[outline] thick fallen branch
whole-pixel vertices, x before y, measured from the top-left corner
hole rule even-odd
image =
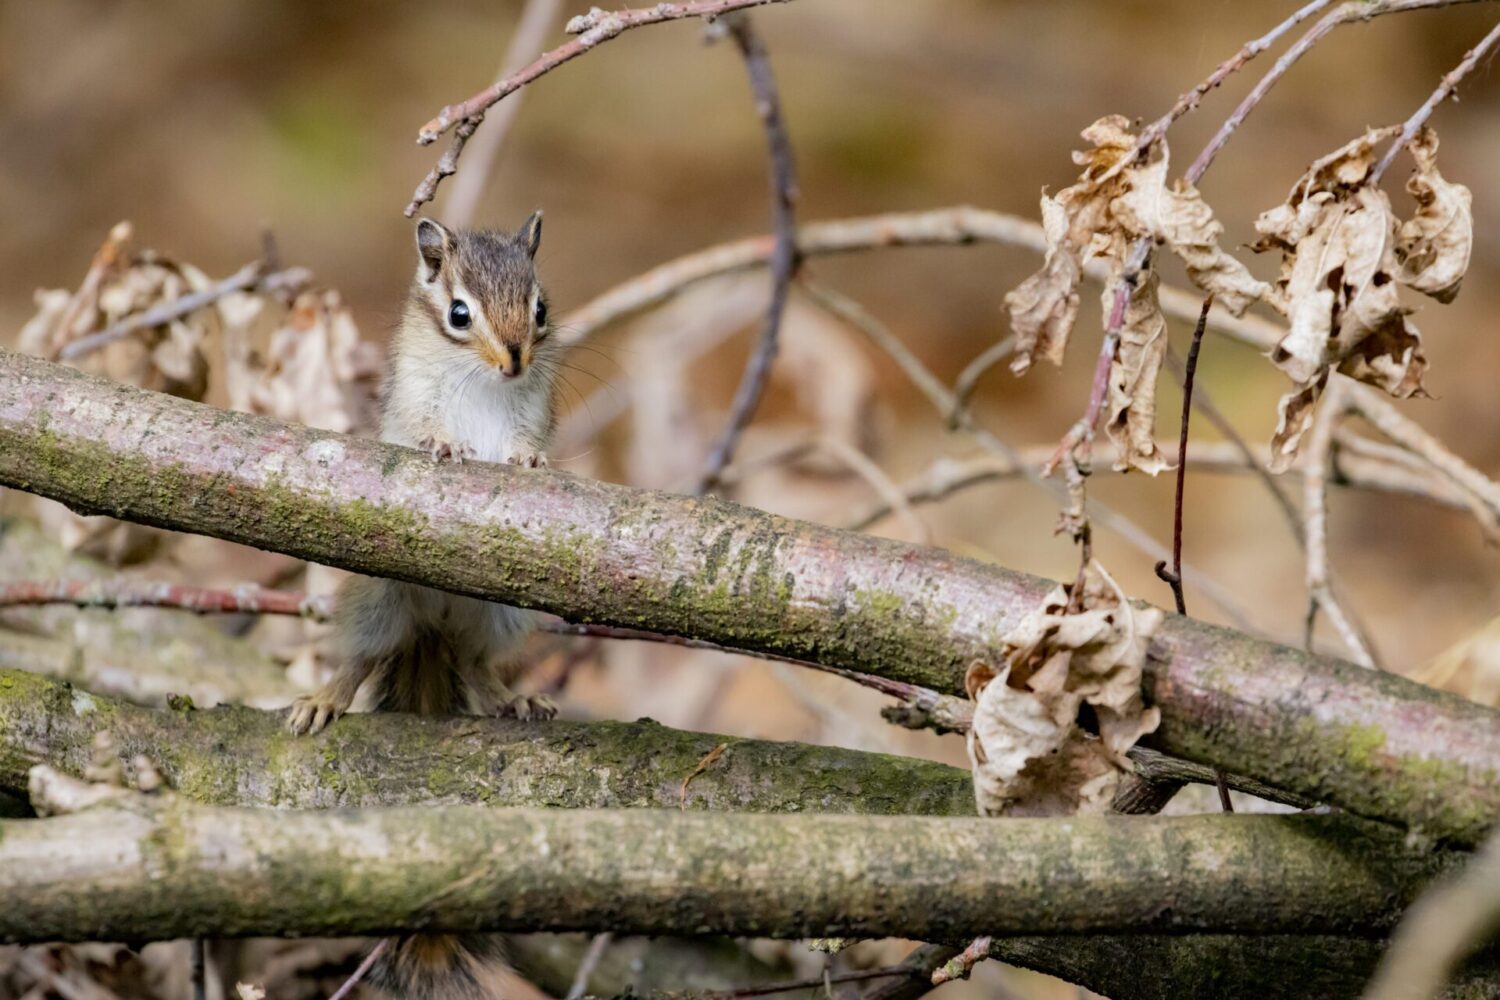
[[[0,482],[58,499],[80,510],[236,540],[320,562],[546,610],[573,619],[699,637],[725,645],[812,660],[957,693],[969,662],[998,656],[1001,637],[1053,584],[948,553],[786,519],[718,500],[687,498],[542,472],[474,464],[438,466],[414,451],[225,411],[139,390],[17,354],[0,353]],[[1151,744],[1163,751],[1262,780],[1278,788],[1469,845],[1500,817],[1500,718],[1495,711],[1402,680],[1171,615],[1153,647],[1146,692],[1163,717]]]
[[[25,791],[28,768],[42,763],[79,776],[90,763],[95,734],[109,731],[127,769],[138,754],[149,758],[170,786],[198,802],[215,805],[320,808],[438,803],[570,807],[679,807],[682,781],[712,748],[728,741],[728,748],[690,784],[685,806],[692,809],[782,812],[973,815],[973,792],[967,771],[927,761],[804,744],[746,740],[675,730],[653,723],[530,723],[490,718],[421,719],[397,714],[351,714],[317,738],[292,738],[283,732],[282,714],[227,706],[209,710],[154,710],[83,692],[63,683],[18,671],[0,670],[0,790]]]
[[[641,810],[488,809],[469,805],[310,812],[206,807],[170,792],[153,796],[89,785],[39,767],[32,774],[33,801],[50,819],[0,821],[0,941],[161,939],[194,936],[377,934],[397,930],[584,930],[791,937],[850,935],[956,940],[980,934],[1187,931],[1380,935],[1428,880],[1454,867],[1458,855],[1407,848],[1399,831],[1341,816],[1103,817],[1056,820],[751,814]]]

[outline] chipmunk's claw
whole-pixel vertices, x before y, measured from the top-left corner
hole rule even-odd
[[[537,452],[518,452],[508,457],[506,461],[510,464],[530,468],[544,468],[548,466],[548,460],[545,454]]]
[[[554,718],[557,714],[558,708],[551,698],[544,694],[514,695],[500,703],[495,714],[502,718],[514,718],[521,721],[543,720]]]
[[[286,730],[294,735],[312,735],[321,731],[330,723],[337,720],[347,709],[349,705],[340,705],[320,692],[313,695],[296,698],[292,705],[286,722]]]
[[[475,451],[469,444],[461,442],[453,442],[430,436],[420,441],[419,448],[428,451],[433,460],[439,462],[446,460],[461,464],[467,459],[474,457]]]

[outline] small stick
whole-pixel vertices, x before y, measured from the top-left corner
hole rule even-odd
[[[1327,535],[1326,479],[1330,466],[1334,431],[1340,418],[1349,411],[1344,381],[1332,377],[1309,436],[1304,474],[1304,525],[1308,606],[1305,623],[1304,646],[1311,650],[1318,611],[1324,610],[1356,663],[1377,670],[1375,659],[1330,589],[1328,568]]]
[[[579,1000],[586,995],[590,979],[613,939],[612,932],[604,931],[594,936],[576,971],[575,976],[564,1000]]]
[[[1204,300],[1199,319],[1195,327],[1183,378],[1183,402],[1180,429],[1175,490],[1172,559],[1172,568],[1168,571],[1165,562],[1158,562],[1155,567],[1156,575],[1171,587],[1177,612],[1183,615],[1187,613],[1181,575],[1181,564],[1184,512],[1184,500],[1190,421],[1192,409],[1194,379],[1203,336],[1214,299],[1211,295]]]
[[[773,224],[775,243],[771,259],[772,293],[758,344],[745,370],[735,396],[728,424],[713,448],[695,492],[703,494],[716,487],[720,475],[731,460],[741,436],[762,399],[778,347],[779,335],[791,282],[801,260],[797,246],[794,212],[797,189],[791,144],[783,118],[777,86],[765,48],[746,17],[738,17],[728,28],[744,60],[768,145],[771,164]]]
[[[139,331],[164,325],[214,303],[233,292],[255,289],[266,291],[296,289],[311,282],[311,274],[307,269],[298,267],[267,274],[264,260],[257,260],[246,265],[232,275],[203,289],[160,304],[142,312],[131,315],[101,331],[68,343],[59,352],[60,360],[71,361]]]
[[[1437,88],[1426,101],[1405,123],[1399,136],[1386,151],[1371,173],[1369,184],[1378,184],[1400,150],[1409,145],[1440,103],[1452,95],[1463,78],[1469,74],[1483,57],[1500,39],[1500,24],[1496,25],[1476,46],[1469,51],[1455,68],[1444,76]]]
[[[988,371],[1002,362],[1014,352],[1016,340],[1015,335],[1010,335],[983,351],[967,364],[956,380],[953,388],[954,404],[948,417],[949,429],[958,429],[962,416],[979,381]]]
[[[1367,21],[1383,14],[1404,12],[1417,9],[1442,7],[1475,0],[1347,0],[1321,18],[1288,49],[1236,108],[1196,158],[1184,175],[1187,184],[1196,185],[1231,136],[1255,107],[1296,62],[1339,25],[1356,21]]]
[[[438,165],[421,182],[405,210],[408,217],[433,198],[442,179],[454,173],[465,144],[482,121],[486,111],[500,100],[567,62],[633,28],[686,18],[701,17],[709,21],[733,11],[791,0],[699,0],[685,3],[659,3],[647,8],[612,11],[594,10],[569,20],[566,30],[576,38],[543,54],[531,63],[508,75],[463,102],[446,106],[419,130],[418,143],[425,146],[435,141],[445,132],[455,127],[468,130],[461,140],[457,137]]]
[[[354,988],[364,977],[389,947],[391,938],[383,938],[374,946],[347,980],[330,996],[329,1000],[346,1000]]]
[[[504,105],[489,118],[488,126],[473,142],[467,169],[455,181],[443,216],[452,226],[467,227],[471,221],[491,175],[497,155],[519,112],[522,94]],[[550,29],[557,20],[562,0],[527,0],[503,57],[498,76],[501,80],[518,70],[528,55],[543,44]]]
[[[1109,315],[1093,378],[1089,400],[1084,417],[1069,430],[1043,472],[1043,476],[1050,476],[1064,456],[1077,452],[1076,459],[1080,466],[1087,465],[1100,416],[1108,393],[1109,375],[1128,305],[1143,272],[1147,267],[1154,241],[1148,236],[1139,239],[1133,244],[1121,273]]]
[[[967,979],[974,966],[988,957],[993,940],[991,936],[982,936],[973,940],[961,953],[933,972],[930,979],[934,986],[960,979]]]
[[[101,580],[23,581],[0,584],[0,607],[69,604],[82,608],[158,607],[185,610],[197,613],[237,613],[293,615],[321,622],[329,620],[333,604],[332,595],[309,596],[296,592],[264,589],[254,584],[225,589],[198,588],[159,582],[142,582],[125,579]]]
[[[1183,376],[1183,399],[1175,489],[1172,567],[1169,571],[1164,562],[1155,563],[1155,574],[1172,588],[1177,613],[1187,615],[1181,572],[1185,486],[1190,422],[1193,403],[1194,379],[1202,342],[1213,300],[1212,294],[1204,300],[1194,332]],[[1225,773],[1221,770],[1215,770],[1215,781],[1222,812],[1234,812]]]

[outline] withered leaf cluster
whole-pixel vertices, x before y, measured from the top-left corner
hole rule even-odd
[[[1076,183],[1041,201],[1047,247],[1043,267],[1004,298],[1018,345],[1012,369],[1023,374],[1038,356],[1059,364],[1076,319],[1083,265],[1096,258],[1108,263],[1103,312],[1118,336],[1110,374],[1105,430],[1118,447],[1117,467],[1157,473],[1170,465],[1154,443],[1155,385],[1166,347],[1166,329],[1149,260],[1141,274],[1127,273],[1131,247],[1145,239],[1179,257],[1194,284],[1234,316],[1261,301],[1288,319],[1289,331],[1270,357],[1296,384],[1281,401],[1272,465],[1279,470],[1290,464],[1330,371],[1336,370],[1403,398],[1419,391],[1426,362],[1419,336],[1398,296],[1402,284],[1447,303],[1456,294],[1468,265],[1473,238],[1469,189],[1445,180],[1436,168],[1437,137],[1425,128],[1410,146],[1417,168],[1406,187],[1418,204],[1413,217],[1398,221],[1386,195],[1374,184],[1375,146],[1396,132],[1375,129],[1315,162],[1293,188],[1285,203],[1262,214],[1255,225],[1261,238],[1252,249],[1281,251],[1281,275],[1273,282],[1261,281],[1219,243],[1223,228],[1196,188],[1180,180],[1169,182],[1169,152],[1164,139],[1143,148],[1125,117],[1108,115],[1082,132],[1091,148],[1073,154],[1082,172]],[[1114,308],[1122,278],[1134,281],[1123,313]]]
[[[1159,724],[1159,711],[1142,704],[1141,675],[1150,641],[1164,616],[1158,608],[1132,606],[1105,572],[1093,563],[1085,575],[1081,602],[1071,603],[1071,586],[1059,586],[1006,637],[1003,663],[973,663],[966,677],[966,687],[976,706],[967,744],[973,768],[977,807],[982,815],[1056,815],[1105,811],[1109,806],[1121,776],[1131,771],[1125,752]],[[1098,722],[1098,737],[1082,732],[1075,724],[1081,707],[1090,705]]]
[[[300,288],[256,289],[231,293],[163,324],[140,329],[77,358],[77,366],[135,386],[345,433],[370,425],[381,358],[378,346],[362,342],[352,316],[335,291]],[[17,347],[25,353],[54,358],[69,344],[145,312],[210,288],[212,283],[200,269],[155,251],[133,249],[131,224],[123,222],[112,228],[77,290],[41,289],[34,294],[38,312],[22,329]],[[39,518],[69,547],[119,563],[134,562],[151,554],[155,531],[104,517],[80,517],[53,503],[38,507]]]

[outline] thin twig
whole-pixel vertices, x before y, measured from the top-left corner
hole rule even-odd
[[[810,284],[806,289],[812,301],[849,325],[887,355],[925,396],[943,419],[954,412],[954,396],[947,386],[931,372],[899,338],[857,303],[827,288]],[[971,414],[962,413],[959,427],[984,450],[1008,462],[1026,482],[1056,497],[1065,495],[1066,488],[1037,474],[1015,449],[975,422]],[[1101,523],[1154,560],[1166,557],[1166,550],[1147,533],[1128,519],[1096,502],[1093,513]],[[1185,579],[1197,587],[1239,627],[1248,630],[1253,629],[1249,616],[1237,606],[1231,595],[1214,581],[1189,566],[1184,566]]]
[[[1016,337],[1012,334],[992,345],[968,363],[955,381],[953,388],[955,404],[948,418],[949,429],[958,429],[962,414],[967,408],[969,400],[978,383],[986,373],[1006,359],[1015,351]]]
[[[1268,469],[1266,460],[1259,457],[1214,402],[1206,390],[1195,386],[1192,404],[1243,458],[1244,466],[1255,474],[1271,495],[1287,524],[1297,548],[1305,552],[1305,537],[1302,517],[1289,493]],[[1380,460],[1346,470],[1337,464],[1341,485],[1391,492],[1412,492],[1433,502],[1475,510],[1465,495],[1441,491],[1441,481],[1429,476],[1413,475],[1404,469],[1398,470],[1387,460]],[[1329,571],[1329,587],[1334,598],[1345,606],[1346,616],[1378,664],[1379,660],[1368,627],[1348,607],[1344,585],[1330,566]],[[1165,363],[1181,385],[1185,382],[1184,365],[1168,347]],[[1349,436],[1336,429],[1334,442],[1341,443]],[[1300,475],[1300,465],[1287,471]],[[1195,453],[1194,464],[1200,464]],[[1198,453],[1206,446],[1200,444]]]
[[[576,38],[543,54],[526,66],[508,75],[463,102],[446,106],[419,130],[418,144],[429,145],[452,127],[468,133],[457,137],[438,165],[421,182],[404,212],[409,218],[426,202],[432,199],[441,180],[454,173],[465,144],[483,120],[486,111],[505,97],[565,63],[633,28],[670,21],[699,17],[709,21],[733,11],[791,0],[700,0],[686,3],[659,3],[647,8],[604,11],[597,8],[569,20],[565,30]]]
[[[377,942],[346,981],[330,996],[329,1000],[346,1000],[354,988],[364,977],[390,946],[391,938],[384,938]]]
[[[131,315],[101,331],[68,343],[60,351],[58,357],[64,361],[71,361],[139,331],[164,325],[205,307],[234,292],[251,290],[278,291],[297,289],[310,283],[312,274],[306,269],[298,267],[267,274],[264,260],[257,260],[246,265],[232,275],[201,290],[189,293],[169,302],[164,302],[142,312]]]
[[[731,20],[728,29],[743,57],[768,147],[771,167],[772,211],[775,245],[771,259],[772,290],[760,337],[734,397],[727,426],[711,450],[696,492],[705,493],[717,486],[719,476],[731,460],[740,437],[760,404],[778,348],[779,335],[791,284],[801,258],[796,243],[794,205],[798,195],[791,141],[784,123],[778,90],[765,47],[744,14]]]
[[[586,995],[590,979],[614,938],[612,932],[605,931],[595,935],[580,962],[568,992],[565,996],[565,1000],[579,1000]]]
[[[880,499],[882,510],[896,513],[905,522],[914,541],[930,544],[931,532],[913,508],[904,489],[891,479],[888,474],[865,454],[846,442],[826,435],[815,435],[729,466],[720,473],[720,485],[728,486],[746,479],[754,472],[767,468],[780,466],[803,458],[811,453],[822,451],[867,483]]]
[[[974,966],[988,957],[993,940],[991,936],[983,936],[973,940],[965,949],[931,974],[931,982],[935,985],[941,985],[948,982],[968,978]]]
[[[1110,373],[1128,306],[1142,275],[1148,267],[1153,241],[1150,237],[1142,237],[1132,245],[1119,277],[1091,385],[1091,390],[1084,416],[1067,432],[1043,475],[1048,477],[1065,456],[1072,456],[1080,468],[1088,467],[1093,443],[1108,391]]]
[[[1398,138],[1389,147],[1371,172],[1369,181],[1371,185],[1377,184],[1401,150],[1409,145],[1440,103],[1454,93],[1458,85],[1475,67],[1484,56],[1500,39],[1500,24],[1496,25],[1474,48],[1469,51],[1455,68],[1444,76],[1437,88],[1426,101],[1405,123]]]
[[[1304,646],[1311,650],[1318,611],[1324,610],[1356,663],[1374,669],[1376,662],[1329,588],[1327,538],[1326,479],[1330,465],[1334,429],[1347,410],[1344,382],[1334,379],[1329,384],[1309,436],[1304,474],[1304,524],[1308,602],[1304,639]]]
[[[403,213],[408,218],[414,217],[422,205],[434,199],[438,187],[443,179],[456,173],[459,159],[465,147],[483,121],[483,115],[479,114],[459,122],[448,148],[419,184]]]
[[[487,126],[472,142],[466,169],[454,182],[443,217],[453,226],[466,228],[471,222],[491,175],[496,158],[505,137],[518,115],[523,94],[512,99],[487,117]],[[508,45],[497,76],[501,80],[518,71],[529,54],[540,48],[559,15],[562,0],[527,0]]]
[[[1184,175],[1187,184],[1196,185],[1228,140],[1255,107],[1299,59],[1339,25],[1356,21],[1366,21],[1385,14],[1471,2],[1476,0],[1347,0],[1321,18],[1288,49],[1236,108],[1196,158]]]
[[[1350,410],[1362,417],[1392,441],[1417,455],[1461,489],[1478,498],[1493,511],[1500,513],[1500,485],[1453,453],[1440,441],[1394,407],[1390,402],[1365,386],[1345,380],[1336,374],[1330,380],[1346,385],[1345,400]]]
[[[117,579],[95,580],[21,581],[0,584],[0,607],[69,604],[82,608],[158,607],[185,610],[200,613],[236,613],[294,615],[317,621],[327,621],[332,613],[332,595],[310,596],[295,592],[264,589],[255,584],[223,589],[197,588],[168,583]]]
[[[1158,562],[1155,567],[1156,575],[1169,585],[1173,593],[1176,609],[1179,614],[1187,615],[1181,576],[1181,561],[1183,532],[1185,487],[1190,421],[1192,410],[1194,379],[1203,336],[1214,298],[1210,295],[1204,300],[1199,319],[1195,327],[1185,367],[1183,382],[1183,403],[1181,417],[1175,488],[1172,557],[1172,565],[1169,571],[1164,562]]]
[[[1475,510],[1476,499],[1433,474],[1414,456],[1404,450],[1350,434],[1342,428],[1334,435],[1338,445],[1336,486],[1414,497],[1440,506],[1486,514],[1486,509]],[[947,499],[970,488],[992,482],[1022,479],[1024,469],[1038,474],[1054,451],[1054,445],[1034,445],[1021,448],[1021,466],[994,454],[962,460],[943,455],[933,460],[926,469],[899,485],[904,501],[913,508]],[[1195,469],[1219,473],[1251,472],[1264,482],[1268,477],[1279,508],[1290,513],[1289,522],[1299,549],[1303,545],[1301,516],[1283,486],[1265,470],[1267,448],[1251,446],[1236,434],[1232,437],[1210,416],[1210,420],[1230,440],[1197,443],[1187,459]],[[863,530],[892,513],[895,508],[882,498],[843,524],[849,530]],[[1118,452],[1112,444],[1097,453],[1095,475],[1116,473],[1113,463]],[[1195,388],[1194,407],[1207,417],[1211,413],[1202,386]],[[747,464],[738,464],[725,472],[741,476],[748,474]],[[1303,474],[1300,460],[1283,474],[1298,477]],[[1180,361],[1169,353],[1168,365],[1176,364],[1180,376]],[[1221,420],[1223,415],[1215,409],[1211,411]],[[760,465],[760,457],[750,464]]]
[[[1192,89],[1181,95],[1172,109],[1143,130],[1137,142],[1137,153],[1143,153],[1162,137],[1173,123],[1196,108],[1203,97],[1211,90],[1221,85],[1226,78],[1274,44],[1289,30],[1327,6],[1332,0],[1313,0],[1294,12],[1265,35],[1246,43],[1234,56],[1222,63],[1207,77]]]

